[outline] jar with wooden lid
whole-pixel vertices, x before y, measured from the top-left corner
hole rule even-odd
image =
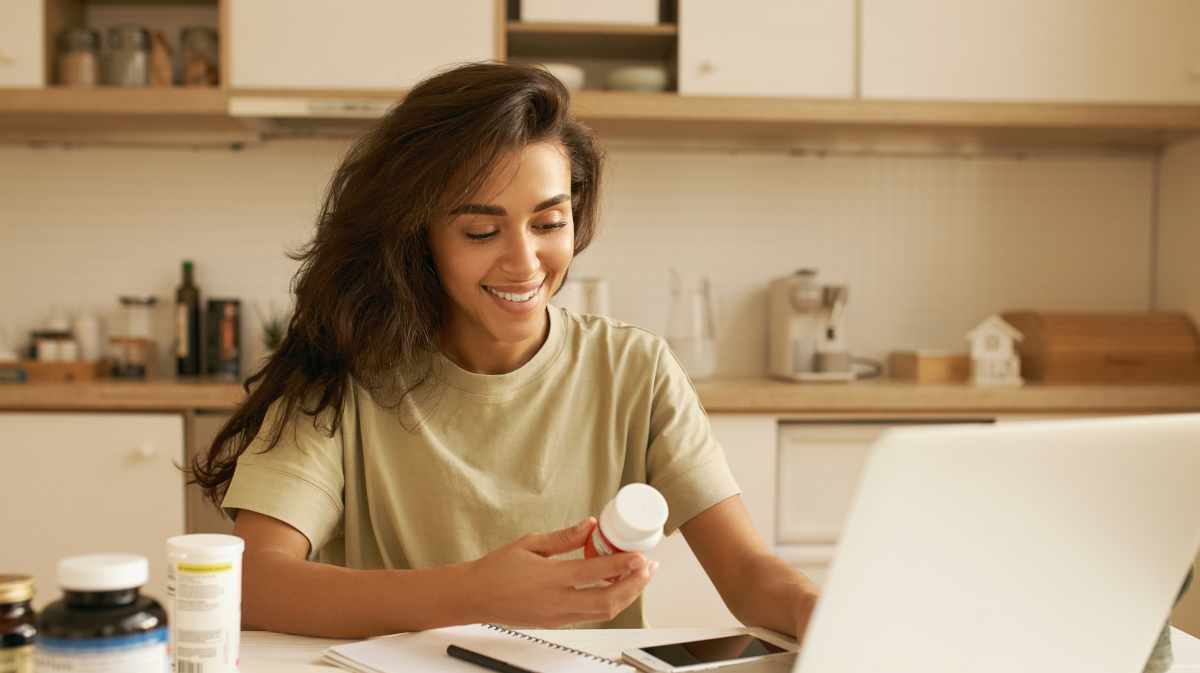
[[[149,81],[150,63],[150,34],[146,28],[133,25],[114,25],[107,30],[107,54],[104,83],[108,85],[121,86],[147,86]]]
[[[56,40],[56,77],[57,83],[64,86],[83,87],[91,87],[100,84],[100,38],[97,31],[84,27],[67,27],[58,33]]]
[[[204,27],[186,27],[181,30],[181,53],[180,70],[182,84],[186,86],[216,86],[218,82],[218,35],[215,29]]]
[[[0,673],[35,673],[35,658],[34,641],[36,632],[35,623],[35,614],[31,606],[34,593],[34,581],[32,577],[24,575],[0,575]]]

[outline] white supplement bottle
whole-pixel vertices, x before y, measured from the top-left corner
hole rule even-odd
[[[238,671],[241,619],[241,584],[244,541],[237,536],[214,534],[191,534],[168,538],[166,546],[168,560],[167,575],[167,611],[172,625],[171,634],[172,670],[176,673],[234,673]]]
[[[610,555],[621,552],[648,552],[656,546],[663,536],[663,527],[668,516],[668,506],[664,497],[654,487],[641,483],[631,483],[621,488],[613,499],[604,507],[599,518],[599,522],[584,547],[585,558]]]

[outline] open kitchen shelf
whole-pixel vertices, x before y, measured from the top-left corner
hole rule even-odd
[[[912,145],[969,151],[1002,148],[1072,148],[1114,150],[1154,150],[1200,134],[1200,105],[1152,105],[981,103],[709,97],[629,92],[583,91],[573,95],[578,112],[606,140],[813,148],[830,147],[871,148]],[[397,100],[402,91],[228,91],[220,88],[70,89],[53,87],[45,89],[0,89],[0,141],[238,143],[260,140],[259,127],[229,115],[230,96],[375,102]],[[345,125],[346,134],[355,132],[371,120]]]

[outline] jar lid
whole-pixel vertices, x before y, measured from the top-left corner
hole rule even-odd
[[[0,575],[0,604],[15,603],[31,600],[35,592],[34,580],[31,576],[11,574],[7,575]]]
[[[150,35],[148,30],[142,26],[122,24],[110,26],[107,32],[108,45],[113,48],[140,47],[148,47],[150,40]]]
[[[114,591],[138,588],[145,584],[148,578],[148,561],[145,556],[134,554],[89,554],[63,558],[57,566],[57,577],[60,587],[66,590],[81,591]]]
[[[58,45],[62,50],[71,51],[97,50],[100,40],[98,32],[90,28],[78,26],[73,26],[62,29],[57,36]]]
[[[130,295],[119,296],[119,302],[125,306],[151,306],[155,305],[157,300],[155,296],[141,295],[136,296]]]
[[[221,534],[187,534],[168,538],[166,545],[167,552],[191,556],[216,557],[221,556],[239,556],[244,552],[245,543],[243,539],[237,536]]]
[[[631,483],[621,488],[613,502],[616,516],[613,523],[617,529],[615,532],[623,537],[638,539],[651,536],[662,528],[668,516],[668,506],[661,493],[651,486],[641,483]]]

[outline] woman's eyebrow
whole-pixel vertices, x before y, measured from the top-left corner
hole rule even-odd
[[[506,210],[499,206],[479,204],[465,204],[454,209],[454,214],[474,214],[494,216],[503,216],[507,214]],[[539,212],[569,200],[570,194],[559,194],[540,203],[534,208],[534,212]]]

